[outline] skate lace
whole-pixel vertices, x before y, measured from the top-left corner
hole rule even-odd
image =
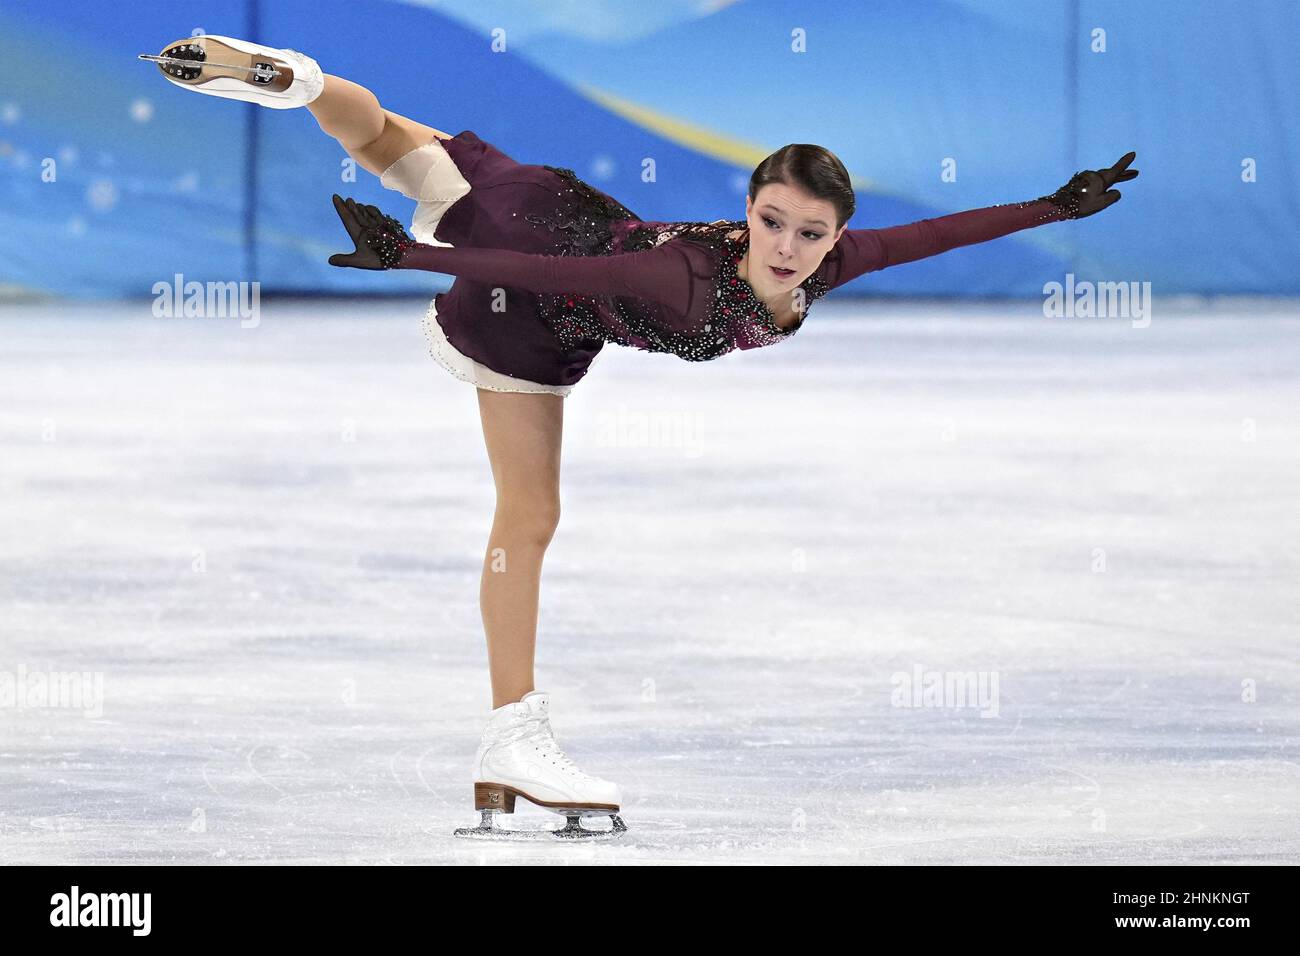
[[[575,776],[586,778],[588,775],[579,770],[573,762],[558,746],[554,739],[553,732],[547,717],[535,717],[527,720],[525,735],[529,737],[535,748],[563,770]]]

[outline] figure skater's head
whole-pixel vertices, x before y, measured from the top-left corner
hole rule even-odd
[[[832,152],[816,144],[789,144],[764,159],[751,176],[746,203],[746,219],[749,227],[748,280],[758,294],[767,298],[785,289],[794,290],[819,267],[826,253],[834,247],[855,210],[856,200],[846,167]],[[792,270],[787,276],[776,272],[780,268]]]

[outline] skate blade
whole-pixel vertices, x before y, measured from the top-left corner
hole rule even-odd
[[[175,42],[164,49],[160,55],[139,54],[138,59],[155,63],[170,81],[202,91],[204,86],[213,85],[211,92],[228,93],[233,91],[223,84],[237,83],[233,90],[243,87],[275,93],[285,93],[293,84],[293,71],[278,65],[272,58],[243,52],[205,35]]]
[[[453,835],[459,838],[508,842],[580,842],[613,840],[627,832],[627,827],[618,814],[610,814],[611,825],[609,829],[590,829],[583,826],[580,821],[583,816],[595,815],[588,811],[583,814],[566,814],[566,825],[560,829],[514,830],[497,825],[496,818],[500,811],[483,809],[481,822],[477,827],[456,829]]]
[[[198,67],[220,67],[229,70],[275,77],[281,75],[283,71],[273,67],[267,67],[261,68],[250,66],[230,64],[215,64],[187,59],[162,55],[138,54],[138,59],[156,63],[165,66],[172,66],[190,69]]]

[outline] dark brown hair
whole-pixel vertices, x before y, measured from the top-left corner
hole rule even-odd
[[[856,206],[856,199],[848,171],[836,155],[822,146],[811,144],[789,144],[774,152],[760,163],[751,176],[747,193],[752,203],[763,185],[777,183],[800,188],[815,197],[829,202],[835,207],[837,218],[835,228],[839,229],[853,216]]]

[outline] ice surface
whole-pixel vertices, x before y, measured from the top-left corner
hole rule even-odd
[[[1158,304],[1148,329],[1124,319],[1044,319],[1039,303],[855,303],[830,299],[788,343],[700,364],[609,346],[566,403],[563,518],[543,571],[537,686],[550,692],[557,739],[582,767],[623,785],[628,833],[621,845],[485,845],[452,839],[452,828],[474,824],[469,764],[490,703],[477,593],[494,496],[473,389],[433,364],[419,324],[426,302],[263,300],[257,328],[232,319],[154,319],[148,301],[76,307],[33,305],[0,308],[0,673],[77,671],[103,675],[103,714],[52,706],[0,707],[0,854],[7,863],[1239,863],[1300,862],[1297,647],[1300,588],[1300,309],[1290,303]],[[914,671],[997,675],[997,708],[892,706],[895,675]],[[640,442],[646,417],[670,430]],[[529,809],[523,822],[559,824],[560,818]]]

